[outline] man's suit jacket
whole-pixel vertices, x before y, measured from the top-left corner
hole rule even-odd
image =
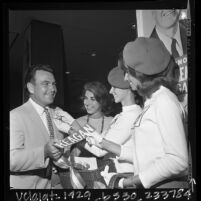
[[[20,172],[24,171],[37,170],[37,169],[41,170],[46,168],[49,162],[49,158],[44,159],[44,146],[48,141],[50,137],[48,132],[40,117],[35,109],[31,103],[31,102],[27,101],[26,103],[10,112],[10,171],[15,172]],[[51,181],[46,178],[41,177],[36,175],[10,175],[10,186],[14,188],[23,189],[47,189],[51,187]],[[63,136],[57,129],[53,124],[55,132],[55,137],[59,139],[63,139]],[[52,113],[52,110],[49,112]]]
[[[187,41],[186,28],[180,23],[179,25],[180,29],[181,39],[183,51],[183,54],[187,54]],[[155,38],[160,39],[156,31],[156,28],[154,28],[150,36],[151,37]]]

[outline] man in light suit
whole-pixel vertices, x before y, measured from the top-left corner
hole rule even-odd
[[[51,185],[52,169],[51,161],[56,161],[62,156],[62,150],[54,146],[55,139],[63,139],[63,134],[58,131],[54,123],[52,123],[53,127],[53,139],[49,138],[51,133],[46,117],[45,108],[49,110],[50,117],[52,117],[54,110],[50,107],[54,100],[57,91],[55,77],[54,79],[53,71],[49,65],[40,65],[32,65],[28,71],[25,83],[29,94],[29,99],[27,102],[11,111],[10,112],[10,187],[17,189],[49,189],[53,187]],[[71,119],[72,123],[74,119]]]

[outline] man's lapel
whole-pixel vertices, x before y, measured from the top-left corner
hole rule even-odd
[[[28,108],[30,118],[34,124],[35,125],[37,125],[37,128],[34,129],[38,130],[39,128],[40,132],[40,136],[42,133],[42,136],[46,139],[44,140],[49,140],[49,134],[43,122],[42,121],[42,120],[37,112],[30,102],[27,102],[27,110]]]

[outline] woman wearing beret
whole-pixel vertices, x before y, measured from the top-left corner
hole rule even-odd
[[[128,178],[117,178],[115,185],[116,187],[125,188],[129,187],[134,188],[184,188],[188,187],[187,179],[188,169],[188,155],[187,142],[184,130],[183,119],[184,110],[177,98],[175,94],[177,79],[177,67],[174,61],[160,40],[151,38],[138,37],[134,42],[127,43],[123,51],[123,56],[125,68],[125,80],[128,80],[133,90],[137,89],[138,93],[143,96],[145,101],[143,110],[135,122],[132,129],[133,145],[133,150],[129,147],[124,145],[120,146],[104,139],[94,136],[90,142],[107,150],[113,146],[113,151],[121,160],[133,161],[134,175]],[[111,173],[105,174],[105,178],[110,177]]]
[[[140,96],[135,93],[131,90],[128,82],[124,80],[124,71],[119,67],[114,67],[109,73],[108,77],[108,81],[111,86],[110,93],[113,95],[115,103],[121,103],[122,107],[122,112],[114,117],[108,129],[103,134],[104,138],[120,145],[132,146],[133,142],[132,141],[131,134],[130,132],[134,122],[142,110],[140,105],[136,104],[135,100],[140,101]],[[133,167],[132,162],[127,161],[123,160],[118,160],[116,157],[114,160],[117,173],[129,172],[133,172]],[[87,143],[84,148],[99,157],[106,155],[108,151],[100,149],[95,146],[91,146]]]

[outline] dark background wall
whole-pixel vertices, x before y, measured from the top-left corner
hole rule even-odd
[[[118,55],[126,42],[136,39],[136,31],[135,27],[136,21],[135,10],[56,10],[49,11],[47,10],[26,11],[12,10],[9,13],[9,29],[10,45],[12,44],[10,51],[10,95],[10,109],[18,106],[23,103],[22,84],[23,71],[22,62],[25,52],[24,41],[27,38],[26,33],[30,26],[32,26],[31,37],[31,63],[48,63],[55,66],[57,83],[58,83],[58,93],[55,102],[60,106],[68,111],[76,117],[81,115],[81,103],[80,98],[82,87],[87,81],[98,80],[103,82],[109,89],[110,87],[107,81],[107,75],[110,69],[116,66]],[[18,33],[17,39],[13,36]],[[51,29],[51,27],[57,27],[57,29]],[[120,108],[117,106],[116,111]],[[37,21],[37,28],[35,25]]]
[[[23,58],[23,45],[24,37],[21,35],[19,35],[19,36],[13,45],[10,49],[9,54],[9,101],[10,109],[12,109],[17,106],[21,105],[23,101],[23,68],[22,64]]]
[[[64,86],[63,77],[65,69],[64,58],[64,45],[63,34],[60,26],[55,24],[33,20],[32,20],[30,25],[31,33],[31,63],[34,64],[38,63],[47,64],[51,65],[53,67],[58,90],[55,100],[55,104],[63,107],[64,105]]]

